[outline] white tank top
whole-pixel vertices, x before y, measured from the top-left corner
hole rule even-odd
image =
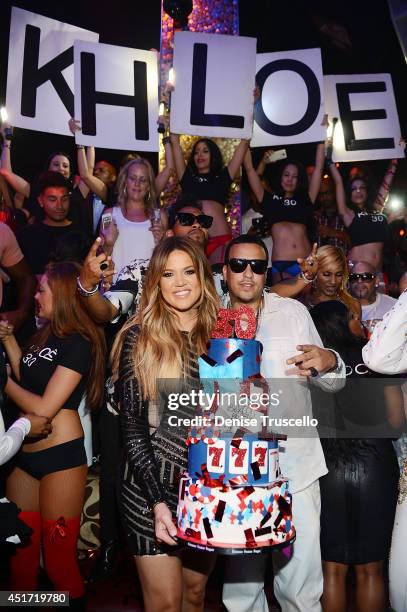
[[[155,245],[153,234],[149,230],[151,226],[151,220],[137,222],[135,221],[130,221],[124,217],[120,207],[116,206],[112,208],[112,216],[116,223],[119,234],[113,248],[112,257],[115,267],[116,272],[113,278],[114,283],[118,274],[123,268],[131,263],[135,260],[149,260]]]

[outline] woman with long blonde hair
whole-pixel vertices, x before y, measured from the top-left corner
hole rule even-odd
[[[117,181],[118,205],[104,211],[102,218],[101,233],[104,243],[104,251],[112,256],[117,274],[121,269],[135,261],[149,260],[155,245],[163,236],[166,228],[166,216],[158,207],[155,176],[150,163],[146,159],[139,157],[129,161],[122,167]]]
[[[321,302],[333,300],[338,300],[345,304],[351,313],[352,317],[357,320],[361,320],[361,306],[357,299],[353,298],[349,293],[347,289],[347,284],[349,273],[346,257],[344,253],[340,248],[330,245],[326,245],[319,248],[317,252],[318,270],[314,279],[311,292],[308,299],[308,306],[311,307]]]
[[[155,247],[145,279],[139,310],[126,324],[116,341],[113,351],[113,369],[118,375],[120,406],[126,460],[121,485],[120,501],[129,548],[134,556],[141,582],[146,610],[180,610],[182,597],[182,578],[186,587],[187,609],[201,609],[207,575],[212,564],[212,557],[204,554],[200,571],[185,569],[183,577],[181,560],[174,550],[176,546],[174,518],[177,504],[179,477],[187,467],[187,448],[185,442],[188,430],[182,419],[194,416],[194,406],[179,406],[177,410],[168,409],[168,392],[184,392],[196,385],[198,376],[197,359],[204,351],[217,317],[218,301],[209,264],[201,248],[188,238],[171,237],[165,239]],[[180,419],[175,426],[171,426],[170,415]]]

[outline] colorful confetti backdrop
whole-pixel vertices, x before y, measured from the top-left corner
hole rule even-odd
[[[193,0],[193,10],[188,19],[189,31],[233,35],[239,35],[238,0]],[[161,38],[160,61],[160,81],[163,89],[168,79],[169,70],[172,66],[174,31],[173,19],[166,14],[162,6],[161,13]],[[240,231],[240,179],[232,183],[230,199],[225,209],[227,219],[231,226],[233,235],[238,235]],[[228,164],[239,141],[234,139],[214,139],[222,152],[224,163]],[[177,197],[179,189],[175,175],[171,179],[168,187],[162,196],[162,205],[166,206],[172,203]],[[188,159],[196,137],[183,135],[180,142],[184,152],[185,159]],[[164,167],[164,150],[161,144],[160,149],[160,168]]]

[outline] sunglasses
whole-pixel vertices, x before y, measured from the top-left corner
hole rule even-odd
[[[365,281],[372,281],[375,279],[376,275],[373,273],[354,273],[349,275],[349,281],[352,282],[356,282],[360,280]]]
[[[232,272],[237,273],[241,273],[246,270],[246,269],[249,264],[253,273],[258,274],[265,274],[268,266],[267,260],[259,259],[250,259],[252,260],[241,258],[231,258],[227,264],[230,268]]]
[[[212,216],[203,214],[198,215],[194,215],[193,213],[181,212],[177,213],[175,219],[183,226],[193,226],[196,222],[203,228],[208,229],[212,226],[213,218]]]

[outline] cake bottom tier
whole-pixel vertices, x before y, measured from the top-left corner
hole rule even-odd
[[[232,554],[239,549],[243,552],[256,551],[265,547],[285,546],[295,538],[295,529],[292,522],[292,513],[291,498],[286,481],[277,482],[269,488],[253,486],[237,487],[213,487],[205,485],[202,480],[195,480],[186,475],[181,478],[177,515],[178,537],[197,548],[210,549],[228,549]]]

